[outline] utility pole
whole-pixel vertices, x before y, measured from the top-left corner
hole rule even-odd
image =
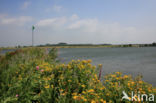
[[[35,28],[33,24],[32,29],[32,46],[34,46],[34,30]]]

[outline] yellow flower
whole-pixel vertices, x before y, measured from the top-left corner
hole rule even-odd
[[[54,88],[53,84],[52,86],[51,84],[51,88]]]
[[[68,82],[71,82],[71,80],[68,80]]]
[[[128,75],[124,75],[123,79],[124,77],[124,79],[128,78]]]
[[[81,96],[81,98],[83,101],[87,101],[87,99],[83,96]]]
[[[76,101],[77,97],[78,96],[73,96],[73,100],[74,98]]]
[[[119,77],[116,77],[116,80],[119,80]]]
[[[79,69],[84,69],[84,65],[79,65],[79,67],[78,65]]]
[[[71,69],[71,65],[68,64],[67,67],[69,69]]]
[[[60,78],[62,81],[64,79],[63,75],[61,75]]]
[[[102,64],[97,65],[100,67],[102,67]]]
[[[142,84],[143,82],[144,81],[139,81],[139,84]]]
[[[65,67],[65,64],[60,65],[63,67]]]
[[[47,86],[43,86],[46,88],[50,88],[50,85],[45,85]]]
[[[109,80],[105,80],[105,82],[109,82]]]
[[[132,82],[130,83],[133,85],[136,83]]]
[[[96,103],[96,101],[92,100],[91,103]]]
[[[99,100],[103,103],[106,103],[106,101],[102,99]]]
[[[86,60],[82,60],[82,63],[86,64],[88,62]]]
[[[156,92],[156,88],[153,88],[153,91]]]
[[[144,93],[145,95],[145,91],[141,91],[143,95]]]
[[[43,66],[48,66],[50,64],[46,62],[45,63],[44,61]]]
[[[80,85],[84,88],[86,86],[84,85]]]
[[[87,64],[88,67],[92,68],[92,65],[91,64]]]
[[[72,93],[72,95],[77,95],[77,93]]]
[[[95,67],[97,66],[93,66],[93,69],[97,68]]]
[[[62,89],[60,89],[61,94],[64,90]]]
[[[100,88],[100,90],[104,90],[106,88],[104,86]]]
[[[88,90],[88,92],[95,92],[93,91],[95,90],[92,89]]]
[[[93,76],[97,79],[98,79],[97,75],[96,74]]]
[[[89,58],[88,63],[91,63],[93,61],[90,59]]]
[[[110,99],[109,103],[113,103],[112,102]]]
[[[86,94],[86,92],[84,91],[81,92],[84,94]]]
[[[142,88],[139,88],[139,91],[142,91]]]
[[[109,96],[109,93],[108,93],[105,95]]]
[[[86,103],[87,99],[86,98],[83,99]]]
[[[45,69],[45,71],[49,72],[52,71],[52,68],[46,66]]]
[[[76,100],[80,100],[80,96],[73,96],[73,99]]]
[[[81,62],[80,61],[78,58],[77,62]]]
[[[116,72],[116,74],[121,75],[121,72]]]
[[[115,75],[111,75],[113,78],[117,76]]]
[[[106,101],[103,101],[103,103],[106,103]]]
[[[65,93],[60,94],[63,96],[67,94]]]
[[[151,92],[151,88],[149,86],[148,91]]]

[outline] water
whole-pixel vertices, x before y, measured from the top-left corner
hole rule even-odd
[[[63,48],[59,49],[59,57],[61,61],[66,63],[72,60],[73,58],[74,60],[81,59],[79,60],[86,59],[92,59],[92,64],[95,65],[99,64],[103,64],[102,76],[109,73],[112,73],[118,71],[122,72],[125,74],[130,74],[133,76],[135,76],[139,74],[143,75],[143,80],[153,85],[154,86],[156,86],[156,48],[154,47],[146,47],[142,48]]]
[[[1,50],[0,53],[1,54],[6,54],[4,53],[15,51],[17,49],[3,49],[5,50]]]

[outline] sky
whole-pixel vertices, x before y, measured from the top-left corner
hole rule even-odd
[[[106,44],[104,43],[113,44],[126,44],[151,43],[156,42],[156,0],[0,0],[0,45],[1,47],[22,45],[21,46],[27,45],[27,46],[32,44],[32,25],[36,26],[35,27],[34,34],[34,41],[35,45],[45,44],[49,43],[54,44],[61,42],[76,44],[84,43],[101,44]]]

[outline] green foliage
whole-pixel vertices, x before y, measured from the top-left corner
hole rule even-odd
[[[57,49],[56,48],[52,48],[49,52],[49,54],[47,55],[49,55],[51,60],[55,60],[57,57]]]
[[[0,65],[0,103],[85,103],[83,102],[90,103],[98,103],[115,102],[113,103],[128,102],[127,100],[121,101],[122,95],[122,91],[125,90],[128,94],[132,91],[139,91],[142,93],[156,93],[154,87],[151,85],[142,81],[140,77],[137,77],[134,81],[131,76],[123,75],[119,72],[111,74],[105,76],[103,83],[99,80],[97,74],[102,65],[100,65],[97,67],[90,64],[92,60],[73,60],[67,64],[56,63],[57,51],[56,49],[51,49],[48,53],[46,49],[34,48],[28,48],[26,49],[20,49],[13,52],[8,53],[4,56],[1,56],[0,59],[1,64]]]

